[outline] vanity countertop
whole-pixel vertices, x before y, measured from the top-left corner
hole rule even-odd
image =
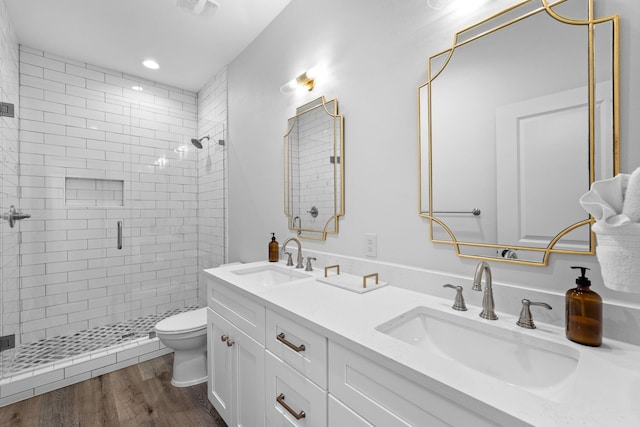
[[[231,289],[240,290],[272,309],[294,317],[321,332],[331,340],[354,350],[412,380],[460,403],[475,411],[488,414],[487,405],[500,411],[508,418],[512,417],[526,424],[550,426],[637,426],[640,419],[640,406],[636,403],[640,392],[640,347],[604,338],[603,346],[596,348],[583,346],[566,340],[563,329],[542,323],[536,323],[537,329],[528,330],[516,326],[517,317],[497,311],[499,318],[496,322],[478,317],[481,308],[469,305],[468,311],[460,312],[452,310],[453,294],[450,300],[416,292],[391,285],[375,291],[359,294],[325,284],[314,280],[324,274],[320,268],[306,274],[313,276],[283,284],[268,286],[260,286],[232,272],[252,266],[271,265],[265,261],[248,264],[229,265],[204,271]],[[419,306],[483,322],[524,336],[530,335],[575,349],[581,355],[575,372],[568,380],[549,388],[527,389],[501,381],[445,358],[425,358],[423,350],[378,331],[375,327]],[[469,352],[483,351],[477,348],[468,348]]]

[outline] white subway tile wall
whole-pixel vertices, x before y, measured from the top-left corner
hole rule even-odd
[[[211,140],[204,141],[203,149],[198,150],[198,193],[199,197],[198,216],[198,268],[200,272],[204,269],[218,266],[226,261],[226,207],[227,181],[226,176],[227,170],[225,166],[228,140],[226,142],[227,104],[227,69],[223,67],[198,94],[198,137],[209,135]],[[199,299],[202,305],[206,305],[206,280],[202,275],[200,278]],[[220,145],[218,141],[224,141],[224,145]]]
[[[19,133],[18,129],[19,121],[19,66],[17,38],[14,33],[11,21],[7,18],[8,14],[4,0],[0,0],[0,101],[14,104],[14,117],[0,117],[0,215],[9,211],[10,206],[14,205],[19,209]],[[7,220],[0,220],[0,335],[18,334],[20,329],[20,321],[19,238],[19,225],[11,229]],[[0,375],[5,371],[4,363],[0,362]]]
[[[21,301],[24,323],[17,343],[26,343],[186,306],[198,304],[198,218],[190,213],[198,209],[198,158],[189,140],[197,133],[197,94],[143,80],[118,72],[58,57],[36,49],[20,46],[20,115],[22,209],[33,216],[20,224],[22,234]],[[117,221],[123,222],[123,249],[117,250]],[[144,91],[133,91],[131,86],[142,86]]]

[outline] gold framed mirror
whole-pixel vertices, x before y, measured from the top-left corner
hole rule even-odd
[[[458,256],[531,265],[546,266],[551,253],[595,254],[595,240],[591,229],[592,219],[580,206],[578,201],[593,181],[614,176],[619,172],[619,23],[618,15],[601,18],[594,17],[594,0],[526,0],[456,33],[451,47],[430,57],[427,65],[428,81],[418,88],[419,118],[420,216],[429,219],[431,242],[453,245]]]
[[[338,234],[338,218],[344,214],[344,117],[338,113],[338,103],[336,99],[326,101],[324,97],[320,97],[296,109],[296,115],[290,118],[284,140],[284,181],[285,185],[284,212],[287,217],[288,228],[296,232],[299,237],[325,241],[327,234]]]

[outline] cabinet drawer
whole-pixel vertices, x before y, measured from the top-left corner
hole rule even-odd
[[[274,354],[287,363],[294,369],[314,382],[323,389],[327,389],[327,341],[326,337],[290,319],[271,310],[266,311],[266,347]]]
[[[330,394],[328,395],[328,415],[329,427],[337,427],[341,426],[356,427],[375,427],[366,421],[351,410]]]
[[[361,417],[371,424],[388,427],[469,425],[476,426],[494,426],[502,423],[495,423],[467,409],[460,403],[445,397],[415,383],[380,365],[333,342],[329,342],[329,388],[332,394]]]
[[[291,427],[295,426],[314,427],[327,427],[327,392],[317,386],[267,350],[265,359],[266,371],[266,389],[265,398],[267,427]],[[296,419],[296,415],[300,416],[300,419]]]
[[[214,279],[209,279],[208,294],[208,306],[263,346],[265,345],[265,307],[251,299],[237,292],[232,291],[217,283]]]

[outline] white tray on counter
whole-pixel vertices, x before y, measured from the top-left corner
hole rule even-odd
[[[366,287],[363,286],[363,276],[346,273],[340,273],[342,274],[317,278],[316,280],[321,282],[357,293],[364,293],[372,291],[388,285],[388,282],[379,281],[376,285],[375,280],[367,280]]]

